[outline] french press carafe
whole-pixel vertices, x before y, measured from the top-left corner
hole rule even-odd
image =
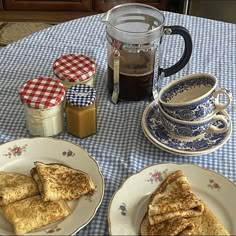
[[[187,29],[181,26],[164,26],[165,18],[162,12],[155,8],[146,4],[132,3],[117,5],[102,16],[102,22],[106,23],[106,31],[108,50],[108,71],[107,86],[112,95],[112,101],[116,104],[118,100],[133,101],[138,101],[151,98],[156,89],[153,85],[154,68],[157,63],[158,66],[157,70],[159,76],[167,77],[181,70],[187,63],[191,57],[192,49],[192,42],[191,37]],[[178,62],[169,68],[164,69],[159,67],[160,51],[160,43],[163,35],[174,35],[179,34],[184,38],[185,48],[182,56]]]

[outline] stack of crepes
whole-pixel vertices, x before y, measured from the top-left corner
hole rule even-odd
[[[221,222],[217,218],[214,214],[202,200],[198,199],[196,195],[193,192],[184,173],[180,170],[177,170],[166,178],[152,194],[149,200],[148,208],[140,226],[140,234],[143,235],[229,235],[229,233]]]
[[[35,162],[35,166],[31,171],[32,177],[20,173],[0,171],[0,211],[7,220],[13,225],[15,233],[19,235],[27,233],[46,225],[50,224],[71,214],[71,210],[66,200],[72,200],[77,199],[81,196],[92,192],[95,187],[92,180],[88,174],[86,173],[58,163],[46,164],[39,162]]]

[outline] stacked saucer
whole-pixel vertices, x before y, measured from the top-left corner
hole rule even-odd
[[[190,156],[203,155],[214,151],[226,143],[232,132],[232,125],[230,117],[226,111],[232,99],[231,93],[227,90],[223,88],[216,88],[217,84],[217,79],[212,75],[203,73],[201,74],[194,74],[185,76],[175,80],[163,88],[161,90],[157,99],[147,106],[143,114],[142,121],[142,127],[145,135],[153,144],[166,151],[177,155]],[[219,102],[219,94],[227,102],[221,103]]]

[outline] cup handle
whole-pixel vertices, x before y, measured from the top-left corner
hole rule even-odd
[[[227,108],[230,104],[232,100],[232,95],[230,91],[224,88],[220,88],[216,90],[213,94],[213,96],[216,100],[215,106],[216,108],[215,107],[216,112],[222,111],[223,110]],[[225,102],[227,103],[222,103],[218,102],[218,98],[221,94],[226,96],[227,101]]]
[[[219,121],[223,122],[224,126],[225,127],[220,128],[212,124],[208,129],[208,132],[213,133],[222,133],[226,132],[229,128],[229,124],[230,124],[226,117],[223,115],[216,115],[213,117],[213,121]]]
[[[185,48],[182,56],[178,62],[172,66],[168,68],[164,69],[160,68],[159,71],[159,75],[164,74],[164,77],[166,77],[176,73],[182,69],[188,62],[190,59],[192,52],[192,41],[191,36],[188,30],[185,28],[181,26],[164,26],[164,34],[169,35],[179,35],[183,37],[185,45]]]

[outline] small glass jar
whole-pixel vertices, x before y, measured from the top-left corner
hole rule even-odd
[[[22,102],[24,106],[26,121],[27,128],[32,136],[54,136],[58,134],[63,131],[64,127],[63,101],[65,94],[65,88],[61,83],[54,79],[47,77],[40,77],[27,81],[21,88],[19,94]]]
[[[68,133],[80,138],[84,138],[96,133],[97,126],[96,123],[96,92],[94,88],[88,85],[74,85],[67,90],[66,95],[66,102],[67,100],[66,109],[67,129]]]
[[[82,54],[67,54],[60,57],[54,62],[53,67],[54,73],[57,78],[64,86],[66,90],[72,86],[74,85],[81,84],[85,84],[89,85],[93,87],[94,86],[95,68],[95,61],[90,58],[89,57]]]

